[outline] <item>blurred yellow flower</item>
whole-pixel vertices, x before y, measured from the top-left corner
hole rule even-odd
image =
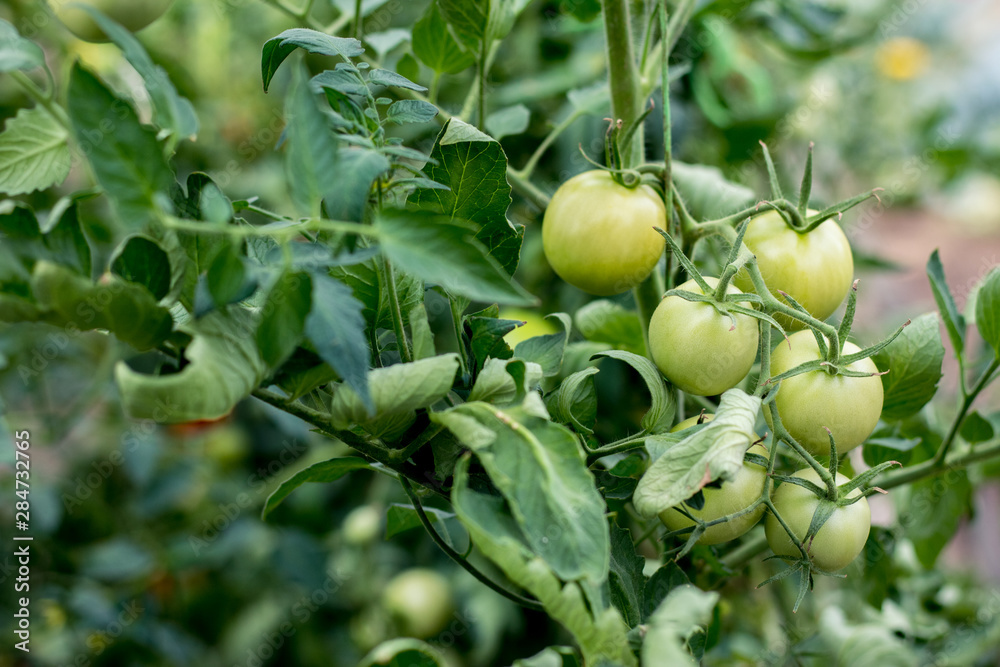
[[[887,40],[880,44],[875,54],[875,62],[878,72],[884,77],[899,81],[911,80],[921,75],[928,67],[930,60],[930,50],[922,41],[909,37],[895,37]]]

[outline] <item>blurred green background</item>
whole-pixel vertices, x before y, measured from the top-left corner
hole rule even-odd
[[[390,579],[414,566],[434,570],[448,582],[444,620],[430,638],[454,666],[506,665],[568,638],[542,614],[523,611],[476,582],[444,557],[419,527],[385,539],[386,511],[407,499],[387,478],[361,471],[330,485],[305,485],[262,523],[259,508],[277,484],[307,464],[347,452],[346,446],[312,434],[304,424],[251,398],[220,423],[173,427],[124,420],[110,378],[111,364],[127,351],[96,332],[72,336],[38,324],[0,327],[0,393],[5,411],[0,432],[0,493],[14,497],[12,430],[31,432],[32,663],[11,648],[12,548],[0,552],[1,665],[353,665],[375,644],[414,629],[382,603]],[[843,221],[857,253],[862,286],[857,331],[877,337],[934,306],[922,269],[929,252],[938,246],[959,305],[1000,256],[1000,7],[990,1],[723,0],[702,3],[672,58],[682,75],[671,88],[674,146],[681,161],[719,166],[728,178],[764,196],[767,181],[758,141],[766,141],[791,188],[815,141],[814,197],[831,202],[874,186],[883,186],[882,206],[862,206]],[[706,664],[916,664],[917,655],[942,665],[1000,665],[1000,469],[977,468],[976,511],[931,570],[923,568],[899,530],[882,529],[843,580],[822,581],[797,615],[790,615],[794,584],[753,591],[774,566],[758,561],[744,575],[724,581],[712,574],[712,551],[697,549],[687,562],[706,573],[699,585],[724,589]],[[261,0],[177,0],[163,17],[138,36],[198,111],[202,131],[178,153],[178,176],[206,170],[232,199],[257,196],[273,210],[290,210],[278,142],[284,77],[266,95],[260,86],[261,44],[297,22]],[[596,0],[535,0],[528,5],[497,55],[488,98],[491,113],[524,106],[530,116],[525,130],[501,138],[511,164],[520,168],[552,127],[601,94],[604,78],[603,33]],[[0,4],[0,15],[43,46],[58,79],[78,57],[116,86],[137,95],[140,113],[150,113],[135,74],[113,46],[75,40],[38,1],[14,0]],[[432,76],[411,57],[406,33],[428,5],[427,1],[365,0],[363,30],[372,55],[428,86]],[[542,257],[538,209],[516,196],[509,215],[527,228],[518,280],[544,301],[543,312],[576,311],[587,295],[558,282]],[[598,106],[571,124],[542,159],[535,180],[547,192],[588,166],[579,151],[601,156],[607,108]],[[634,430],[646,399],[622,367],[602,371],[600,429],[611,436]],[[470,69],[439,81],[439,106],[458,114],[474,73]],[[354,34],[352,0],[316,0],[316,15]],[[86,222],[96,256],[106,258],[113,246],[99,204],[91,205]],[[30,103],[9,80],[0,76],[0,119]],[[648,155],[655,159],[663,132],[654,112],[647,124]],[[429,150],[438,128],[429,123],[405,138]],[[876,523],[892,527],[892,500],[873,504]],[[13,525],[13,502],[0,503],[2,535]],[[30,196],[37,209],[50,207],[60,192]],[[88,185],[77,166],[62,191]],[[942,382],[941,395],[952,396],[956,382],[953,367]],[[1000,428],[995,391],[983,411]]]

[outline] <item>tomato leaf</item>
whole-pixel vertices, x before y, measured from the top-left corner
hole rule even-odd
[[[297,48],[302,48],[312,53],[330,56],[340,56],[346,59],[364,54],[362,43],[356,39],[335,37],[311,29],[292,28],[265,42],[262,52],[261,68],[264,92],[267,91],[275,73],[286,58]]]
[[[474,237],[486,247],[490,256],[500,263],[508,274],[513,275],[517,266],[524,232],[523,227],[513,225],[505,215],[511,202],[511,188],[506,179],[507,158],[498,142],[475,128],[457,119],[452,119],[444,126],[430,155],[437,163],[428,164],[423,170],[428,178],[446,186],[449,190],[433,189],[418,190],[410,198],[410,202],[421,209],[437,211],[454,220],[467,220],[479,225]]]
[[[908,502],[899,508],[899,522],[904,528],[907,536],[913,543],[919,560],[926,569],[933,568],[940,553],[952,538],[970,507],[972,487],[965,470],[948,470],[945,474],[916,482],[910,487]]]
[[[154,239],[140,235],[135,235],[130,237],[119,247],[111,263],[111,272],[125,280],[146,287],[157,301],[163,298],[169,293],[171,273],[170,262],[167,254]]]
[[[43,243],[56,263],[73,268],[78,274],[90,277],[92,265],[91,250],[82,230],[78,214],[78,198],[66,198],[57,203],[50,212],[44,231]]]
[[[490,114],[485,120],[485,129],[492,137],[498,141],[504,137],[523,133],[527,130],[530,119],[530,111],[524,104],[513,106],[498,110]]]
[[[417,510],[411,505],[392,504],[388,510],[386,520],[385,539],[389,540],[399,534],[422,526]],[[456,514],[430,507],[424,507],[423,509],[430,523],[434,524],[438,533],[449,546],[456,548],[448,527],[449,520],[456,519]]]
[[[7,21],[0,19],[0,72],[7,72],[21,70],[29,70],[45,66],[44,52],[37,44],[20,36],[15,26]]]
[[[301,341],[304,333],[305,321],[312,306],[312,283],[309,275],[302,272],[283,271],[275,282],[269,293],[262,311],[261,320],[256,332],[257,346],[265,363],[272,369],[279,367],[292,353]]]
[[[600,584],[607,579],[609,564],[609,531],[604,515],[604,501],[596,489],[593,475],[588,469],[579,443],[574,435],[563,426],[550,422],[538,395],[530,392],[521,406],[502,409],[483,402],[466,403],[431,415],[431,420],[448,428],[456,438],[475,452],[493,482],[504,496],[518,525],[533,553],[543,558],[559,577],[568,581],[584,579]]]
[[[616,349],[627,351],[640,356],[646,356],[646,344],[638,314],[612,301],[600,299],[589,302],[578,310],[574,316],[576,327],[587,340],[609,344]]]
[[[420,640],[411,638],[399,638],[386,641],[373,648],[359,663],[357,667],[448,667],[442,658],[443,654],[440,650]]]
[[[383,69],[373,69],[369,71],[368,79],[370,84],[406,89],[421,92],[425,92],[427,88],[411,81],[405,77],[391,70]]]
[[[118,97],[92,73],[77,62],[73,65],[70,75],[68,95],[68,111],[77,142],[92,166],[99,183],[111,199],[120,220],[129,229],[139,228],[155,220],[160,198],[165,200],[174,183],[172,171],[166,162],[155,131],[140,124],[138,117],[131,104]]]
[[[389,170],[392,166],[388,158],[374,150],[357,147],[344,147],[337,154],[335,171],[319,174],[321,178],[332,184],[324,193],[323,198],[327,217],[336,220],[359,222],[363,221],[365,208],[368,202],[375,179]]]
[[[509,0],[438,0],[438,5],[444,18],[452,28],[461,42],[474,51],[480,43],[492,44],[496,40],[501,39],[507,35],[513,26],[515,16],[514,3]]]
[[[719,598],[719,594],[714,592],[705,592],[690,584],[685,584],[673,589],[660,604],[649,618],[641,653],[641,667],[655,667],[661,665],[668,665],[682,667],[697,667],[698,663],[687,648],[687,640],[698,630],[708,625],[712,618],[712,612]]]
[[[596,421],[597,409],[597,399],[593,376],[600,370],[595,367],[589,367],[565,377],[557,389],[546,397],[546,405],[555,420],[573,427],[578,433],[591,434]]]
[[[993,349],[995,358],[1000,359],[1000,268],[994,268],[984,279],[979,286],[976,301],[976,325],[982,338]]]
[[[629,531],[619,526],[616,521],[612,521],[610,526],[611,546],[611,554],[609,580],[610,598],[613,604],[621,613],[629,627],[633,627],[641,622],[641,609],[646,578],[643,573],[645,560],[637,554]]]
[[[964,354],[964,344],[966,332],[966,325],[964,317],[959,313],[946,281],[938,250],[936,249],[931,255],[926,266],[926,270],[933,294],[950,339],[957,358],[962,358]]]
[[[369,463],[360,457],[343,457],[331,459],[311,465],[299,471],[283,482],[268,496],[261,513],[261,520],[265,519],[280,503],[298,487],[306,483],[329,483],[337,480],[352,471],[360,469],[370,469]]]
[[[971,411],[965,418],[961,426],[960,433],[961,437],[971,444],[988,441],[994,437],[995,431],[992,423],[986,419],[977,411]]]
[[[576,651],[570,647],[549,647],[531,657],[514,661],[511,667],[579,667],[579,663]]]
[[[445,397],[450,390],[459,366],[458,354],[451,353],[409,363],[394,364],[388,367],[375,369],[369,372],[367,381],[373,409],[368,406],[351,387],[341,386],[334,393],[330,407],[330,416],[333,427],[343,431],[356,423],[374,436],[388,440],[396,440],[416,419],[416,410],[429,407]]]
[[[370,352],[365,332],[365,323],[362,314],[363,305],[352,294],[350,289],[342,283],[321,273],[312,275],[312,307],[305,321],[305,335],[311,341],[320,357],[342,377],[348,387],[352,388],[367,410],[375,409],[368,389],[367,374],[370,363]]]
[[[639,514],[650,518],[690,497],[710,482],[717,479],[728,480],[741,468],[746,451],[757,438],[753,429],[755,420],[761,404],[761,399],[734,388],[723,393],[715,418],[701,429],[677,443],[655,460],[640,481],[633,498],[633,503]]]
[[[10,195],[24,194],[44,189],[63,182],[69,173],[71,160],[68,144],[69,134],[46,110],[36,109],[20,109],[17,115],[7,120],[4,131],[0,134],[0,191]]]
[[[647,358],[628,352],[616,350],[595,353],[594,357],[609,357],[625,362],[634,368],[644,380],[651,396],[651,404],[650,408],[641,420],[641,426],[647,432],[653,434],[669,431],[673,418],[675,409],[672,392],[668,392],[657,367]]]
[[[468,398],[469,402],[478,401],[486,402],[501,406],[508,405],[537,387],[543,376],[541,367],[534,363],[511,359],[488,358],[483,368],[477,377]],[[512,372],[510,366],[518,364],[524,365],[523,371],[519,374]]]
[[[913,320],[899,336],[874,356],[873,360],[880,371],[890,371],[881,377],[884,393],[882,418],[889,420],[903,419],[917,413],[936,393],[938,382],[942,376],[942,367],[945,351],[940,337],[939,322],[937,312],[929,312]]]
[[[563,332],[532,337],[521,342],[514,348],[514,357],[538,364],[543,370],[545,377],[553,377],[560,373],[566,342],[571,330],[571,319],[564,313],[557,313],[546,316],[548,318],[555,318],[562,324]]]
[[[653,614],[670,592],[679,587],[690,583],[688,577],[675,561],[670,561],[659,568],[647,581],[643,594],[642,620],[647,621]]]
[[[438,113],[438,108],[432,104],[419,100],[402,100],[392,103],[388,108],[386,114],[386,121],[398,124],[423,123],[428,122],[434,118]]]
[[[414,24],[412,39],[412,48],[415,56],[426,65],[438,73],[454,74],[466,69],[475,62],[474,54],[457,41],[448,28],[437,2],[431,2],[425,14]]]
[[[703,165],[689,164],[673,161],[672,166],[672,177],[690,213],[698,220],[708,220],[722,217],[733,213],[752,205],[756,199],[754,191],[746,187],[727,180],[720,169]]]
[[[535,302],[534,298],[508,277],[496,260],[487,253],[487,249],[474,237],[475,231],[471,226],[451,218],[424,211],[385,211],[379,218],[376,224],[382,249],[397,267],[425,281],[440,285],[452,293],[476,300],[514,305],[530,305]],[[419,192],[443,193],[439,190],[423,190]]]
[[[321,202],[339,197],[340,184],[331,175],[340,173],[339,154],[339,143],[309,86],[301,69],[296,69],[285,103],[285,113],[288,123],[286,130],[287,143],[285,163],[291,197],[301,214],[319,218],[321,211]],[[367,189],[363,194],[367,201]]]

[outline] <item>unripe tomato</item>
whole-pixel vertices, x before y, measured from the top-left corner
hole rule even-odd
[[[871,515],[867,499],[863,498],[852,504],[835,508],[833,513],[820,529],[809,544],[804,545],[814,564],[821,569],[832,572],[841,569],[851,563],[863,549],[870,531]],[[796,484],[782,483],[771,496],[775,507],[794,534],[801,541],[807,533],[814,514],[821,500],[809,490]],[[765,522],[765,533],[768,544],[776,555],[797,557],[802,555],[773,514],[769,514]],[[811,481],[823,487],[820,477],[811,467],[795,472],[794,476]],[[848,483],[851,479],[838,473],[835,480],[838,486]],[[848,494],[849,499],[862,495],[860,489],[855,489]]]
[[[690,417],[680,422],[669,431],[673,433],[679,432],[699,424],[700,423],[710,423],[714,418],[714,413],[705,413]]]
[[[500,319],[520,320],[525,323],[504,335],[504,339],[510,347],[515,348],[518,343],[533,337],[558,333],[561,329],[556,323],[555,319],[550,320],[541,315],[529,310],[517,308],[500,308],[499,315]]]
[[[92,7],[100,11],[132,32],[140,31],[161,16],[174,0],[48,0],[48,4],[57,18],[75,35],[81,39],[92,42],[104,42],[108,41],[104,33],[85,10],[70,5],[74,3]]]
[[[766,469],[745,460],[743,465],[733,479],[722,483],[719,488],[707,487],[703,489],[704,503],[702,510],[684,507],[691,515],[706,522],[743,510],[761,496],[766,478]],[[759,521],[766,507],[762,504],[752,512],[727,522],[708,527],[697,543],[710,545],[732,540],[744,534]],[[671,531],[695,525],[693,521],[674,508],[670,508],[660,513],[660,519]],[[696,416],[677,424],[670,432],[677,432],[695,425],[700,417]],[[767,449],[759,444],[755,444],[747,451],[767,457]],[[714,415],[705,414],[703,423],[711,421]]]
[[[389,581],[383,593],[382,599],[385,608],[397,625],[402,635],[423,639],[431,637],[445,629],[454,611],[454,605],[451,587],[448,580],[434,570],[422,568],[412,568],[401,573]]]
[[[830,374],[824,370],[815,370],[783,380],[775,401],[779,416],[788,433],[814,456],[827,456],[830,450],[829,437],[825,428],[829,428],[836,442],[839,456],[863,443],[877,426],[883,403],[883,388],[880,376],[852,377]],[[806,362],[822,358],[811,329],[790,335],[787,342],[781,340],[771,355],[770,373],[772,377]],[[869,358],[849,364],[848,370],[876,374],[878,370],[873,361]],[[855,345],[847,341],[842,354],[851,354],[861,350]],[[769,410],[765,409],[764,414],[769,426],[772,426]]]
[[[630,189],[615,182],[609,172],[593,170],[575,176],[562,184],[552,197],[544,215],[542,233],[544,253],[552,268],[563,280],[591,294],[607,296],[627,291],[647,278],[663,253],[665,241],[652,227],[666,227],[666,212],[663,202],[653,189],[644,185]]]
[[[759,337],[758,322],[752,316],[735,314],[735,329],[730,318],[719,313],[711,304],[689,301],[675,295],[664,298],[656,308],[649,324],[649,343],[653,360],[664,375],[676,386],[688,393],[705,396],[720,394],[740,382],[749,372],[756,356]],[[681,285],[677,289],[702,294],[702,290],[693,279]],[[705,277],[706,282],[713,288],[719,283],[716,278]],[[739,293],[738,289],[729,284],[727,293]]]
[[[801,234],[790,228],[778,212],[772,210],[752,219],[745,233],[744,242],[756,258],[762,277],[772,293],[781,300],[779,290],[788,294],[819,320],[824,320],[834,312],[847,295],[853,281],[853,259],[849,243],[843,231],[834,219],[827,220],[808,233]],[[745,292],[754,291],[747,271],[741,269],[733,282]],[[795,330],[804,327],[800,321],[779,314],[775,318],[787,329]],[[810,210],[809,215],[817,212]]]

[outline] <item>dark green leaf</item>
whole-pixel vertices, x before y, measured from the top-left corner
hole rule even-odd
[[[427,88],[411,81],[399,74],[393,71],[384,69],[372,69],[369,74],[369,83],[371,84],[406,89],[421,92],[425,92]]]
[[[411,505],[392,504],[388,509],[386,521],[385,539],[389,540],[399,534],[422,526],[417,510]],[[455,513],[447,512],[435,508],[425,507],[424,511],[430,523],[435,524],[438,533],[450,546],[455,547],[445,524],[447,520],[455,518]]]
[[[995,431],[993,425],[976,411],[973,411],[965,417],[961,426],[960,434],[963,439],[972,444],[983,442],[990,440],[994,437]]]
[[[31,41],[21,37],[14,25],[0,18],[0,72],[7,72],[19,70],[30,70],[45,65],[44,53],[38,45]]]
[[[596,421],[597,409],[597,399],[593,376],[599,371],[596,367],[588,367],[566,377],[560,384],[557,390],[548,395],[545,402],[554,420],[570,425],[579,433],[591,434]]]
[[[950,469],[943,474],[914,483],[909,489],[910,497],[904,508],[900,508],[899,523],[904,527],[916,550],[918,558],[923,566],[928,569],[933,568],[941,551],[953,537],[969,508],[972,488],[965,471]]]
[[[268,497],[262,510],[261,518],[265,519],[290,493],[303,484],[308,483],[329,483],[337,480],[352,471],[360,469],[369,469],[370,465],[363,459],[356,457],[336,458],[314,464],[298,472],[283,482]]]
[[[451,218],[420,211],[406,212],[395,211],[382,213],[377,222],[381,247],[392,262],[401,269],[425,281],[440,285],[451,293],[482,301],[514,305],[529,305],[534,303],[534,298],[508,277],[498,263],[474,237],[474,229]],[[438,190],[422,190],[426,192],[442,193]]]
[[[627,363],[638,372],[645,382],[651,396],[651,405],[649,410],[642,418],[641,425],[644,430],[650,433],[659,433],[668,431],[672,424],[675,409],[672,392],[668,391],[658,369],[649,359],[629,352],[613,350],[596,353],[595,357],[609,357]]]
[[[221,250],[215,257],[207,272],[205,283],[211,303],[196,305],[195,315],[199,317],[214,307],[220,307],[246,299],[256,290],[257,284],[256,277],[247,270],[244,255],[235,244],[230,243]]]
[[[374,150],[356,147],[340,149],[335,171],[324,176],[336,186],[329,189],[324,196],[324,203],[328,217],[335,220],[361,222],[364,218],[364,212],[375,180],[391,168],[391,163],[385,156]]]
[[[283,271],[272,288],[262,309],[261,321],[256,333],[257,346],[265,363],[271,368],[277,368],[289,357],[301,341],[305,326],[305,321],[311,308],[312,282],[308,274],[300,272]]]
[[[563,12],[567,12],[580,21],[585,23],[593,20],[599,16],[601,12],[601,5],[599,0],[561,0],[560,5]]]
[[[413,29],[412,46],[414,54],[421,61],[436,72],[454,74],[467,68],[475,62],[474,54],[461,45],[452,35],[438,7],[437,2],[431,2],[425,14],[418,20]]]
[[[234,210],[231,202],[214,183],[210,182],[204,185],[200,192],[199,207],[202,216],[205,221],[219,225],[224,225],[230,222],[234,215]]]
[[[630,532],[612,521],[610,529],[611,545],[611,555],[609,581],[611,601],[621,613],[628,626],[632,627],[640,623],[646,577],[643,575],[644,559],[637,555]]]
[[[938,250],[935,250],[929,258],[926,269],[934,297],[957,357],[962,358],[964,354],[964,345],[966,325],[964,318],[958,311],[946,281]]]
[[[146,287],[156,300],[164,299],[170,289],[171,267],[167,254],[154,239],[144,236],[136,235],[128,238],[115,255],[111,264],[112,272],[127,281]]]
[[[448,667],[442,659],[442,652],[420,640],[409,638],[398,638],[386,641],[376,647],[366,656],[361,661],[357,667]]]
[[[286,134],[287,145],[285,162],[291,196],[301,214],[319,218],[321,211],[321,202],[338,196],[341,186],[332,175],[340,173],[338,161],[339,143],[305,80],[302,69],[296,69],[292,85],[286,98],[285,111],[287,121]],[[367,199],[367,191],[363,194]]]
[[[364,51],[361,42],[355,39],[335,37],[313,30],[297,28],[287,30],[266,42],[263,48],[261,66],[264,91],[267,91],[274,74],[285,59],[297,48],[302,48],[312,53],[331,56],[340,56],[346,59],[361,55]]]
[[[436,106],[427,102],[416,100],[399,100],[390,105],[386,113],[386,121],[398,124],[418,123],[422,123],[430,121],[438,114],[438,110]]]
[[[503,338],[506,334],[515,329],[518,323],[516,320],[506,320],[493,317],[486,317],[475,314],[465,318],[465,325],[470,349],[476,369],[482,369],[488,358],[503,359],[509,359],[513,356],[513,352]]]
[[[881,377],[884,393],[882,418],[890,420],[904,419],[918,412],[936,393],[938,382],[942,376],[942,367],[945,351],[941,341],[937,313],[931,312],[914,319],[892,343],[872,358],[880,371],[890,371]]]
[[[912,457],[912,450],[922,442],[920,438],[874,437],[867,440],[862,450],[864,461],[872,467],[888,461],[897,461],[905,466]]]
[[[322,89],[331,89],[346,95],[352,95],[364,97],[368,94],[368,87],[355,70],[346,68],[327,70],[315,76],[311,80],[313,86]]]
[[[23,194],[45,189],[63,182],[69,173],[71,162],[67,131],[46,111],[37,108],[19,110],[16,116],[7,119],[4,130],[0,135],[0,191],[9,195]]]
[[[496,40],[504,38],[512,28],[515,16],[513,2],[509,0],[438,0],[438,5],[443,16],[463,44],[473,50],[482,42],[489,44]]]
[[[642,620],[647,621],[671,591],[690,582],[686,574],[674,561],[670,561],[659,568],[647,581],[643,594]]]
[[[976,305],[976,324],[980,334],[989,346],[993,349],[995,358],[1000,359],[1000,268],[994,268],[985,278],[979,287]]]
[[[322,359],[333,368],[356,393],[366,408],[370,410],[374,407],[368,388],[367,373],[370,363],[370,353],[365,332],[365,322],[361,312],[364,305],[352,296],[351,289],[342,283],[323,275],[315,274],[312,278],[312,308],[306,320],[305,333]]]
[[[894,567],[893,560],[896,544],[896,537],[891,530],[877,526],[872,527],[862,555],[865,567],[865,575],[859,582],[865,592],[865,596],[869,604],[876,608],[881,608],[884,601],[889,595],[893,583]]]
[[[87,155],[98,181],[114,203],[118,217],[129,229],[139,228],[155,220],[159,197],[166,198],[174,183],[174,177],[163,157],[162,149],[153,130],[141,125],[135,111],[129,103],[117,97],[93,74],[76,62],[71,70],[68,94],[68,110],[77,142],[83,153]]]
[[[77,199],[69,199],[65,207],[53,208],[48,221],[49,229],[45,232],[44,243],[54,261],[59,264],[73,268],[78,273],[89,278],[91,271],[91,251],[88,243],[83,233],[78,215]]]
[[[445,126],[439,135],[431,154],[437,164],[429,164],[424,170],[428,178],[447,186],[449,190],[421,190],[411,195],[410,202],[421,208],[438,211],[453,219],[470,221],[477,224],[476,238],[486,246],[492,256],[512,275],[517,266],[524,228],[515,226],[506,218],[506,211],[511,202],[511,188],[506,179],[507,159],[499,143],[471,126],[453,118]]]
[[[381,260],[373,259],[347,265],[333,266],[329,272],[331,276],[336,278],[351,288],[355,296],[364,306],[363,314],[369,327],[391,329],[392,325],[388,291],[379,287],[385,283]],[[405,324],[410,309],[423,300],[423,285],[417,279],[397,271],[395,276],[397,285],[397,295]]]

